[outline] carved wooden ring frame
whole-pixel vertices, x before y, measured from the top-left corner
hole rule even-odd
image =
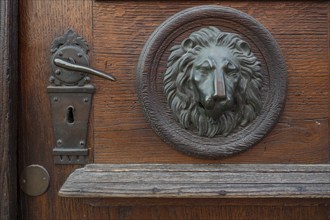
[[[138,95],[146,117],[154,131],[166,142],[178,150],[190,155],[205,158],[219,158],[235,154],[245,150],[259,142],[272,128],[276,123],[284,106],[287,90],[287,72],[284,60],[278,45],[268,30],[265,29],[260,23],[250,16],[242,12],[231,8],[216,6],[200,6],[185,10],[176,14],[168,19],[158,27],[150,37],[143,48],[137,68]],[[166,63],[169,55],[169,51],[172,46],[180,44],[181,41],[189,36],[192,32],[208,26],[214,26],[224,31],[239,34],[251,47],[253,52],[261,63],[261,70],[263,77],[262,93],[261,97],[263,105],[260,115],[245,127],[238,128],[227,136],[218,135],[212,138],[202,137],[194,132],[186,130],[178,123],[167,103],[163,90],[163,78],[166,68]]]

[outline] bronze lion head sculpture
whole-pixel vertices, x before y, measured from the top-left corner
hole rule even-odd
[[[260,95],[262,84],[262,79],[260,63],[252,52],[248,43],[243,40],[238,34],[223,32],[214,27],[207,27],[194,32],[180,44],[171,48],[167,64],[167,69],[164,76],[164,91],[169,105],[178,121],[185,129],[192,130],[197,130],[200,136],[212,137],[219,134],[226,136],[239,126],[245,126],[257,117],[261,110],[262,106]]]

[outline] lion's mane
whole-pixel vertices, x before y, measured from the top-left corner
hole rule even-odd
[[[250,49],[250,47],[239,35],[231,33],[223,32],[214,27],[208,27],[192,33],[184,42],[189,42],[189,44],[184,43],[175,46],[171,48],[166,71],[164,77],[164,91],[171,109],[182,126],[186,129],[193,130],[197,129],[199,136],[205,136],[212,137],[218,134],[226,136],[238,126],[245,126],[257,117],[261,110],[262,106],[260,98],[260,94],[262,83],[262,79],[260,63]],[[203,48],[211,47],[212,46],[224,46],[228,48],[235,57],[239,60],[240,66],[240,80],[234,94],[235,101],[234,108],[229,109],[222,114],[219,118],[214,119],[203,114],[198,110],[198,105],[191,82],[191,74],[193,63],[196,57]]]

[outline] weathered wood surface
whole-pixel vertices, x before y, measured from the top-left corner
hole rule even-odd
[[[291,197],[300,198],[330,198],[330,165],[232,165],[178,164],[167,165],[161,164],[91,164],[75,171],[70,175],[60,190],[58,195],[66,197],[92,197],[103,198],[124,197],[128,198],[143,197],[172,198],[244,198],[278,197],[287,198]]]
[[[77,166],[70,165],[64,166],[55,166],[52,153],[55,144],[51,118],[51,111],[49,99],[47,91],[48,81],[51,74],[51,65],[50,60],[51,54],[50,50],[53,39],[62,35],[69,28],[74,29],[77,33],[85,38],[89,43],[92,42],[92,16],[91,9],[92,1],[62,0],[31,0],[20,0],[20,29],[19,34],[20,56],[20,110],[19,108],[20,122],[19,131],[20,135],[18,156],[19,154],[19,173],[27,166],[33,164],[38,164],[46,168],[50,176],[50,186],[46,194],[36,197],[27,196],[25,193],[20,193],[21,215],[22,219],[65,219],[68,214],[63,212],[71,204],[76,203],[76,201],[65,201],[58,199],[57,192],[67,177]],[[90,134],[94,133],[91,124],[88,130]],[[88,147],[93,146],[88,138]],[[93,161],[91,152],[90,162]]]
[[[267,1],[247,2],[234,1],[217,3],[208,1],[178,1],[174,2],[162,1],[158,2],[142,1],[127,2],[123,1],[98,1],[93,4],[94,67],[113,73],[119,80],[113,84],[100,79],[94,79],[97,90],[94,99],[94,150],[96,163],[248,163],[325,163],[329,161],[328,141],[329,121],[329,63],[328,32],[329,28],[328,17],[328,2],[271,2]],[[181,154],[166,144],[152,130],[143,115],[141,107],[137,97],[136,84],[136,66],[144,44],[155,29],[169,17],[178,12],[189,7],[207,4],[217,4],[223,6],[229,6],[242,11],[254,17],[269,30],[277,41],[283,53],[288,70],[288,95],[285,108],[276,126],[260,143],[239,155],[219,160],[201,160]]]
[[[50,72],[50,44],[54,38],[61,35],[68,28],[73,28],[89,42],[91,51],[91,66],[111,73],[119,79],[115,84],[91,77],[96,90],[93,102],[88,144],[90,148],[91,160],[100,163],[196,163],[326,163],[328,159],[328,52],[328,6],[326,2],[259,2],[161,1],[145,1],[39,0],[20,0],[20,82],[19,171],[29,164],[40,164],[50,172],[51,183],[47,193],[37,197],[30,197],[21,193],[20,207],[22,219],[155,219],[284,219],[327,219],[329,199],[241,199],[162,199],[134,198],[130,199],[66,198],[58,196],[58,191],[69,175],[78,166],[54,166],[52,152],[54,145],[49,102],[46,89]],[[218,161],[199,160],[182,155],[161,141],[146,122],[136,96],[135,76],[136,64],[144,43],[155,28],[169,16],[183,9],[202,4],[216,4],[234,7],[255,17],[272,32],[279,43],[286,59],[289,71],[289,95],[285,111],[280,121],[266,139],[254,148],[238,156]]]
[[[17,109],[17,84],[18,74],[17,70],[18,52],[18,40],[17,36],[18,18],[18,0],[1,0],[0,3],[0,219],[16,219],[17,215],[17,189],[16,185],[17,177],[17,161],[16,157],[17,131]]]

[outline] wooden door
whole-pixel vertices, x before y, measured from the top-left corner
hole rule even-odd
[[[50,175],[50,184],[46,193],[36,197],[28,196],[19,190],[19,217],[23,219],[326,219],[328,215],[329,194],[322,198],[312,198],[308,196],[265,198],[247,196],[238,198],[229,197],[219,194],[219,198],[119,198],[74,198],[62,197],[57,194],[68,176],[81,165],[54,165],[52,151],[55,142],[52,128],[51,109],[46,88],[51,73],[50,62],[50,49],[52,40],[65,32],[68,28],[72,28],[87,40],[90,46],[91,66],[117,76],[118,82],[109,82],[92,76],[92,82],[96,88],[93,100],[88,133],[89,163],[104,164],[258,164],[327,164],[329,160],[329,126],[329,2],[265,2],[169,1],[146,1],[42,0],[22,0],[19,4],[19,65],[18,152],[18,175],[27,165],[38,164],[46,168]],[[136,66],[144,44],[155,28],[170,16],[189,7],[212,4],[232,7],[251,15],[264,25],[273,35],[278,42],[285,58],[289,75],[289,86],[286,106],[279,121],[271,132],[257,145],[245,152],[238,155],[218,160],[199,159],[182,154],[163,142],[153,131],[145,118],[137,96],[136,85]]]

